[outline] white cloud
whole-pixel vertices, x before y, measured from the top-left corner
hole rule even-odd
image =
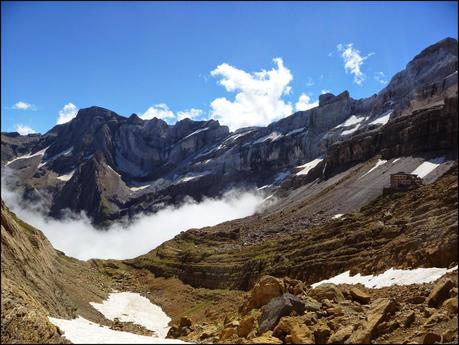
[[[319,104],[319,102],[318,101],[314,102],[311,102],[311,100],[309,96],[304,93],[303,92],[300,96],[298,101],[295,106],[297,112],[298,111],[304,111],[318,106]]]
[[[63,124],[68,122],[75,118],[78,112],[78,108],[72,103],[68,103],[59,111],[59,115],[56,124]]]
[[[23,101],[19,101],[11,107],[13,108],[11,109],[22,110],[36,110],[36,107],[32,104]]]
[[[373,51],[366,56],[362,56],[359,50],[354,48],[352,43],[346,45],[340,44],[337,45],[337,49],[344,61],[344,68],[347,73],[351,73],[354,77],[354,83],[361,85],[366,78],[365,74],[361,71],[361,67],[366,59],[375,54]]]
[[[382,72],[375,72],[374,77],[374,79],[378,82],[382,84],[387,84],[387,82],[389,81],[385,80],[385,74]]]
[[[203,110],[194,108],[191,108],[189,109],[177,112],[177,116],[176,117],[178,121],[179,121],[185,118],[189,118],[193,120],[194,120],[203,114]]]
[[[249,73],[225,63],[220,65],[210,73],[213,77],[221,77],[218,83],[224,87],[228,92],[237,92],[233,102],[224,97],[218,98],[211,102],[211,110],[210,115],[225,125],[229,126],[231,130],[247,126],[266,125],[273,121],[291,114],[292,112],[292,106],[290,102],[286,102],[281,98],[290,93],[291,89],[289,84],[293,77],[289,69],[285,67],[281,58],[277,58],[273,60],[276,66],[272,69],[268,71],[264,70],[257,72]]]
[[[16,124],[15,126],[16,132],[17,132],[21,135],[25,135],[35,133],[37,132],[30,127],[25,125],[20,124]]]
[[[139,117],[145,120],[149,120],[155,117],[166,121],[171,124],[181,120],[185,118],[189,118],[193,120],[200,116],[204,113],[203,110],[195,108],[186,109],[186,110],[179,111],[175,113],[169,108],[167,104],[162,103],[151,106],[145,112],[140,114]]]
[[[175,118],[175,114],[169,108],[166,103],[161,103],[150,107],[142,114],[141,113],[139,117],[142,119],[147,120],[153,119],[154,117],[165,120],[166,119],[171,119]]]
[[[95,228],[84,214],[68,214],[60,220],[52,219],[46,216],[47,208],[39,203],[25,204],[19,198],[19,193],[11,188],[14,184],[14,177],[11,170],[6,169],[1,178],[1,196],[6,204],[16,215],[30,224],[43,231],[46,236],[55,248],[64,251],[66,255],[85,260],[92,258],[109,259],[127,259],[136,257],[144,254],[183,231],[192,228],[198,228],[215,225],[226,221],[251,215],[257,211],[262,206],[264,196],[256,191],[231,190],[219,198],[203,198],[199,203],[190,199],[179,205],[165,207],[154,214],[148,215],[136,215],[126,228],[121,222],[115,223],[106,231],[101,231]],[[152,229],[161,229],[161,231],[152,231]]]
[[[321,90],[321,94],[324,94],[332,92],[329,90]]]
[[[311,87],[309,86],[314,86],[315,84],[312,78],[310,77],[308,77],[306,84],[306,86]]]

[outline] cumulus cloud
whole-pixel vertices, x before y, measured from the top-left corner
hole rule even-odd
[[[344,68],[346,72],[352,74],[354,77],[354,82],[358,85],[362,85],[367,76],[362,72],[361,68],[365,60],[371,56],[375,53],[371,53],[366,56],[362,56],[360,51],[354,48],[352,43],[345,45],[341,43],[337,45],[337,49],[343,59],[344,63]]]
[[[139,115],[139,117],[145,120],[149,120],[154,118],[154,117],[165,120],[173,119],[176,117],[175,116],[174,112],[170,110],[166,103],[161,103],[152,106],[148,108],[145,112]]]
[[[231,130],[246,126],[267,125],[273,121],[291,114],[292,112],[292,106],[290,102],[285,102],[282,97],[289,94],[291,90],[289,84],[293,78],[289,69],[285,67],[282,58],[273,59],[275,67],[268,71],[264,70],[250,73],[237,68],[225,63],[221,64],[210,73],[214,77],[220,77],[218,83],[226,89],[226,91],[236,93],[234,100],[232,101],[224,97],[215,99],[211,103],[211,110],[210,115],[225,125],[229,126]]]
[[[36,110],[36,107],[32,104],[23,101],[19,101],[11,107],[13,108],[11,109],[22,110]]]
[[[37,132],[30,127],[22,124],[16,124],[15,126],[16,132],[17,132],[21,135],[26,135],[34,133],[36,133]]]
[[[304,93],[303,92],[300,96],[298,101],[295,106],[297,112],[298,111],[304,111],[318,106],[319,104],[319,102],[318,101],[314,102],[311,102],[310,96],[309,96]]]
[[[192,228],[197,228],[214,225],[237,218],[249,216],[254,213],[262,206],[263,196],[255,191],[231,191],[219,198],[207,198],[198,203],[190,199],[180,205],[167,207],[152,215],[140,215],[127,225],[120,223],[115,224],[105,231],[95,229],[84,214],[76,215],[69,214],[62,220],[51,219],[45,215],[43,208],[33,204],[33,208],[25,207],[18,197],[19,193],[14,191],[9,187],[14,184],[6,178],[6,174],[2,173],[2,181],[1,195],[6,204],[18,217],[44,232],[54,247],[73,257],[84,260],[92,258],[109,259],[126,259],[133,258],[146,253],[183,231]]]
[[[166,103],[161,103],[150,107],[143,113],[140,114],[139,117],[145,120],[149,120],[155,117],[164,120],[170,124],[172,124],[185,118],[189,118],[195,120],[203,114],[203,110],[195,108],[192,108],[180,111],[176,113],[170,109]]]
[[[378,82],[382,84],[387,84],[388,81],[384,78],[386,78],[384,73],[382,72],[375,72],[374,77],[374,79]]]
[[[59,115],[56,124],[63,124],[68,122],[75,118],[78,112],[78,108],[72,103],[68,103],[59,111]]]
[[[315,85],[314,80],[310,77],[308,77],[306,82],[306,86],[311,87],[309,86],[313,86]]]
[[[191,108],[189,109],[177,112],[177,120],[179,121],[185,118],[189,118],[193,120],[197,119],[199,117],[203,114],[203,110],[194,108]]]
[[[321,94],[324,94],[332,92],[329,90],[324,89],[326,90],[321,90]]]

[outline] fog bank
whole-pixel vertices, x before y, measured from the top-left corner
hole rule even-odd
[[[263,195],[254,191],[231,190],[219,198],[205,198],[199,203],[193,200],[189,200],[180,205],[167,207],[152,215],[139,215],[128,225],[114,224],[106,231],[96,229],[84,214],[68,216],[61,220],[53,219],[44,215],[37,206],[24,207],[23,203],[19,203],[19,193],[12,191],[6,183],[2,173],[2,189],[1,196],[5,203],[18,217],[42,231],[56,249],[63,251],[66,255],[85,260],[92,258],[109,259],[129,259],[146,253],[183,231],[188,229],[215,225],[225,221],[252,215],[262,203]]]

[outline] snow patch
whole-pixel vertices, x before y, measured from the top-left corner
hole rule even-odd
[[[337,219],[341,218],[344,214],[334,214],[336,215],[332,216],[332,219]]]
[[[195,131],[183,138],[184,139],[186,139],[199,133],[205,131],[209,129],[209,127],[204,127],[206,128],[202,128]]]
[[[298,166],[297,168],[303,168],[302,170],[296,173],[297,176],[302,175],[307,175],[309,171],[319,164],[323,159],[324,158],[317,158],[303,165]]]
[[[303,128],[299,128],[291,131],[286,134],[285,136],[288,136],[293,135],[297,133],[303,132],[305,129],[305,127],[301,127]]]
[[[223,144],[231,142],[235,142],[238,138],[245,136],[250,133],[254,131],[255,130],[251,130],[241,133],[232,135],[226,139],[224,140]]]
[[[110,170],[114,173],[119,177],[121,177],[121,175],[116,172],[111,166],[107,164],[107,166],[109,169]]]
[[[360,124],[359,123],[356,127],[351,129],[345,130],[341,132],[341,136],[345,136],[351,134],[355,132],[360,128]]]
[[[391,163],[395,163],[401,159],[402,158],[397,158]]]
[[[412,173],[417,175],[421,178],[423,178],[433,171],[434,170],[441,164],[445,161],[445,157],[437,157],[437,158],[429,160],[424,162],[415,169]]]
[[[273,186],[271,185],[265,185],[256,189],[258,190],[262,190]]]
[[[351,115],[346,121],[336,126],[335,127],[335,128],[339,128],[344,127],[354,126],[361,123],[362,122],[368,118],[364,117],[358,117],[354,115]]]
[[[359,179],[362,178],[367,175],[371,173],[371,172],[387,162],[387,160],[383,160],[379,159],[373,167],[359,178]]]
[[[58,179],[62,181],[69,181],[73,175],[75,171],[76,170],[74,170],[69,173],[64,175],[57,176],[57,180]]]
[[[373,276],[374,275],[362,276],[360,273],[354,276],[350,276],[350,271],[345,272],[332,278],[315,283],[311,285],[314,288],[324,283],[343,284],[361,284],[368,288],[381,288],[396,285],[408,285],[415,284],[430,283],[435,281],[446,273],[451,272],[458,269],[458,265],[450,269],[444,268],[418,268],[410,270],[401,270],[392,268],[379,275]]]
[[[206,171],[202,173],[189,173],[183,177],[182,177],[176,181],[177,184],[187,182],[196,179],[201,178],[207,175],[211,174],[211,172],[210,171]]]
[[[131,191],[135,191],[133,192],[137,191],[142,190],[151,186],[151,184],[147,184],[149,185],[137,186],[133,187],[129,187]]]
[[[6,162],[5,166],[7,166],[15,161],[23,159],[26,159],[41,155],[42,156],[44,155],[46,151],[49,147],[49,146],[33,154],[27,154],[17,157],[10,161]]]
[[[389,120],[392,113],[392,110],[390,110],[371,122],[369,123],[372,124],[378,124],[385,125]]]
[[[40,168],[45,165],[49,162],[50,162],[56,159],[61,156],[66,156],[72,153],[73,149],[73,146],[49,158],[45,161],[41,160],[43,161],[39,164],[38,168]]]
[[[76,344],[167,344],[186,343],[177,339],[167,339],[150,336],[144,336],[122,331],[117,331],[90,321],[80,316],[78,318],[70,320],[60,319],[49,317],[50,322],[59,327],[64,333],[65,338]]]
[[[165,338],[170,327],[167,324],[172,320],[163,311],[160,307],[150,302],[150,300],[137,293],[127,292],[120,292],[116,293],[111,293],[107,299],[101,303],[89,302],[93,307],[104,315],[108,319],[113,320],[116,318],[123,322],[131,322],[143,326],[149,330],[153,331],[161,338]]]
[[[256,144],[264,142],[269,140],[273,142],[277,140],[283,136],[281,133],[275,131],[275,132],[270,133],[270,134],[260,138],[253,142],[253,144]]]
[[[266,201],[272,198],[273,198],[274,194],[272,194],[267,197],[262,200],[265,201]]]

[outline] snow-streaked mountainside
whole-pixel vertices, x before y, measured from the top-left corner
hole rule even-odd
[[[259,187],[269,185],[271,193],[288,180],[316,175],[319,168],[326,177],[338,172],[335,161],[337,153],[340,166],[360,160],[352,156],[356,151],[351,149],[351,159],[347,159],[345,143],[352,143],[355,138],[384,132],[384,128],[396,123],[413,124],[402,121],[406,117],[421,111],[427,105],[446,106],[445,100],[457,92],[457,40],[448,38],[423,50],[377,94],[365,99],[355,100],[346,91],[336,96],[329,93],[320,96],[318,107],[295,113],[265,127],[242,128],[232,133],[215,120],[203,121],[182,120],[171,126],[159,119],[143,120],[134,114],[124,117],[104,108],[96,107],[81,109],[71,122],[53,127],[47,134],[22,136],[15,133],[2,133],[2,167],[7,178],[21,188],[26,199],[43,202],[52,216],[59,217],[62,210],[85,211],[96,224],[105,223],[142,212],[155,212],[165,205],[179,203],[186,195],[198,200],[206,196],[216,196],[234,187]],[[438,147],[416,147],[404,153],[409,154],[437,149],[449,149],[452,143],[448,142]],[[374,154],[383,149],[384,140],[378,140]],[[402,134],[398,131],[383,134],[384,139]],[[308,162],[318,162],[316,169],[306,170]],[[407,139],[415,142],[417,133]],[[297,167],[305,164],[305,168],[299,173]]]

